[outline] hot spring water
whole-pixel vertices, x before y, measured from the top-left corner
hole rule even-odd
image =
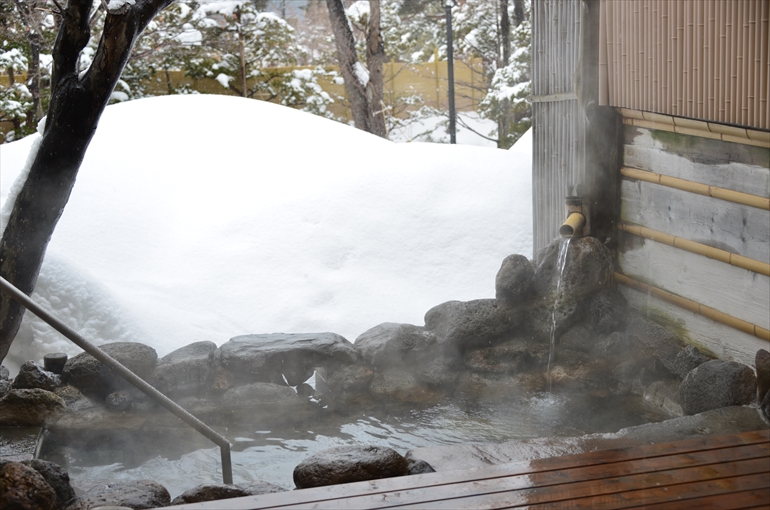
[[[650,413],[641,406],[641,398],[632,396],[597,398],[579,394],[538,393],[493,400],[467,396],[448,398],[433,407],[416,409],[405,406],[373,409],[345,414],[326,412],[307,424],[271,428],[260,426],[255,419],[254,426],[213,427],[232,443],[233,474],[235,484],[263,480],[293,489],[293,468],[311,454],[334,446],[360,444],[386,445],[403,454],[411,448],[451,444],[496,443],[517,439],[552,436],[574,436],[596,432],[613,432],[622,428],[665,418]],[[53,438],[42,457],[67,466],[73,485],[86,489],[101,482],[152,479],[164,485],[173,497],[197,485],[222,482],[219,449],[195,433],[169,434],[162,438],[139,431],[130,435],[116,435],[101,437],[87,444]]]

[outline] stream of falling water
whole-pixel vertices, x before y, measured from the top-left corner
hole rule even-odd
[[[552,315],[552,324],[550,336],[550,346],[547,369],[547,384],[548,392],[552,391],[552,382],[551,371],[555,353],[556,333],[557,323],[556,318],[557,306],[559,302],[561,285],[563,272],[566,265],[566,260],[571,238],[560,238],[557,262],[557,282],[553,308]]]

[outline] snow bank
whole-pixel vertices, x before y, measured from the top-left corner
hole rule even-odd
[[[192,341],[211,340],[219,345],[235,335],[251,333],[332,331],[353,341],[363,331],[385,321],[422,324],[425,311],[442,301],[494,297],[494,278],[503,258],[513,252],[532,256],[531,151],[431,144],[396,144],[319,117],[264,102],[224,96],[165,96],[108,106],[85,159],[69,203],[51,241],[35,294],[58,316],[98,343],[121,340],[139,340],[154,346],[161,356]],[[78,352],[56,333],[28,313],[6,363],[11,365],[55,351]],[[15,177],[20,173],[36,135],[2,147],[0,197],[5,201]]]

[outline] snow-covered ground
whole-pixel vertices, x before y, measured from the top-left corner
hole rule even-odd
[[[442,301],[494,297],[494,279],[503,257],[515,252],[532,257],[531,138],[527,134],[510,152],[486,147],[421,143],[395,144],[332,121],[269,103],[224,96],[198,95],[149,98],[108,107],[85,159],[69,203],[51,241],[33,297],[97,344],[115,341],[140,341],[153,346],[161,356],[193,341],[210,340],[220,344],[237,335],[252,333],[333,331],[353,341],[360,333],[384,321],[422,325],[425,311]],[[78,353],[76,347],[28,313],[5,364],[12,367],[28,359],[40,360],[46,352]],[[10,187],[21,170],[36,135],[0,147],[0,196],[5,210]]]

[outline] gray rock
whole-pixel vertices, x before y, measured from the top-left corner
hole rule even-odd
[[[579,324],[570,328],[561,335],[558,342],[558,346],[587,353],[592,351],[601,337],[602,336],[595,334],[590,324]]]
[[[64,510],[88,510],[100,506],[123,506],[137,510],[168,506],[171,500],[169,493],[162,485],[151,480],[137,480],[139,481],[120,482],[105,484],[100,484],[92,488],[80,496],[71,504]]]
[[[353,345],[341,336],[333,333],[319,333],[293,334],[275,333],[264,335],[250,335],[235,337],[221,346],[216,352],[217,359],[223,368],[233,374],[234,378],[241,382],[265,382],[295,386],[309,379],[313,374],[315,367],[334,367],[355,363],[358,356]]]
[[[56,494],[54,490],[46,481],[43,476],[34,469],[21,463],[11,462],[6,463],[0,462],[0,508],[11,510],[53,510],[58,508]]]
[[[595,332],[599,334],[605,334],[624,329],[628,306],[626,298],[619,291],[610,289],[606,289],[591,298],[589,306],[589,322]]]
[[[49,353],[44,356],[44,366],[45,370],[59,375],[63,373],[63,370],[67,360],[68,360],[68,355],[65,353]]]
[[[370,367],[363,365],[356,364],[339,367],[338,369],[331,371],[324,370],[322,374],[317,372],[316,376],[316,380],[322,392],[334,398],[349,401],[368,393],[368,388],[374,374],[374,372]]]
[[[687,345],[682,351],[678,353],[674,360],[673,367],[675,373],[680,379],[684,379],[688,373],[698,366],[706,362],[710,359],[702,353],[694,345]]]
[[[647,354],[652,356],[656,359],[657,369],[659,371],[673,376],[677,375],[676,368],[676,359],[682,349],[679,340],[675,335],[665,328],[641,317],[635,317],[629,321],[626,333],[633,342],[642,346]]]
[[[507,257],[503,261],[501,267],[496,276],[495,284],[496,294],[496,299],[504,302],[509,305],[516,305],[525,301],[531,297],[533,287],[534,267],[527,258],[522,255],[515,254]]]
[[[172,352],[161,358],[156,366],[153,378],[155,387],[164,394],[172,396],[201,395],[209,388],[209,379],[211,375],[214,356],[217,347],[215,343],[208,341],[201,341],[183,347]]]
[[[253,383],[246,385],[238,386],[230,389],[223,395],[220,402],[216,404],[216,419],[221,422],[231,421],[246,422],[257,420],[261,422],[296,422],[307,418],[312,413],[313,409],[308,400],[299,396],[291,387],[267,383]]]
[[[552,387],[565,391],[584,392],[597,396],[604,396],[609,393],[612,383],[609,369],[605,361],[601,359],[596,359],[582,352],[562,349],[557,350],[557,355],[551,370],[551,379]]]
[[[0,401],[0,425],[9,426],[41,425],[54,423],[64,414],[66,406],[64,400],[52,392],[40,389],[11,389]]]
[[[0,380],[0,398],[1,398],[7,394],[11,389],[11,381],[5,380]]]
[[[407,475],[409,471],[408,463],[405,458],[390,448],[378,446],[342,446],[322,451],[310,456],[299,464],[294,470],[294,482],[298,489],[332,485]]]
[[[765,394],[765,395],[760,405],[760,410],[761,414],[766,421],[770,424],[770,392]]]
[[[39,473],[54,491],[56,495],[56,505],[60,507],[70,503],[76,497],[76,493],[70,484],[70,480],[67,471],[62,468],[58,465],[52,462],[35,459],[36,460],[24,461],[23,464],[30,467]]]
[[[6,381],[10,379],[10,373],[8,369],[4,366],[0,364],[0,381],[5,380],[7,380]]]
[[[128,410],[132,405],[132,397],[128,391],[120,391],[109,394],[105,399],[105,404],[108,410],[115,412],[120,412]]]
[[[437,472],[430,464],[423,460],[416,460],[407,458],[409,469],[409,475],[423,474]]]
[[[444,352],[451,355],[476,347],[490,346],[495,344],[508,334],[514,333],[516,329],[521,329],[524,311],[508,307],[498,300],[492,299],[482,299],[465,302],[451,301],[435,306],[425,314],[425,328],[435,333],[439,344]]]
[[[722,407],[748,405],[755,399],[756,391],[756,377],[750,367],[733,361],[712,360],[698,366],[689,373],[681,383],[679,389],[681,404],[685,415],[691,415]]]
[[[590,297],[610,288],[613,269],[611,252],[598,239],[591,237],[570,240],[563,272],[559,274],[558,260],[560,241],[555,241],[541,250],[537,255],[535,273],[533,281],[537,299],[538,308],[532,315],[537,336],[547,337],[555,319],[559,335],[577,322],[585,313],[590,301]]]
[[[684,415],[680,402],[679,391],[679,386],[676,380],[666,380],[662,381],[655,381],[646,388],[643,395],[645,405],[655,410],[660,411],[672,417],[678,417]]]
[[[240,484],[236,485],[213,484],[198,486],[185,492],[171,501],[171,505],[177,505],[219,500],[272,493],[281,492],[287,490],[277,485],[262,481],[258,481],[247,485]]]
[[[12,389],[28,389],[37,388],[49,391],[55,391],[55,389],[62,385],[61,378],[56,374],[44,370],[33,361],[26,361],[20,368],[18,375],[14,379],[12,385]]]
[[[457,393],[469,395],[482,399],[508,398],[512,395],[541,392],[546,389],[546,378],[544,372],[537,371],[511,375],[506,375],[470,372],[464,372],[459,375],[455,389]]]
[[[755,355],[755,365],[757,376],[757,402],[760,403],[764,400],[770,389],[770,352],[761,348]]]
[[[433,404],[439,401],[443,395],[443,393],[427,385],[421,383],[412,372],[402,368],[393,367],[387,368],[380,372],[375,373],[370,384],[369,389],[370,393],[375,397],[379,399],[390,400],[420,404]]]
[[[68,360],[63,373],[68,382],[90,397],[103,398],[112,392],[127,389],[132,386],[117,374],[87,353],[84,352]],[[99,346],[102,350],[144,380],[150,381],[157,362],[157,353],[153,348],[139,343],[129,342],[117,342]]]
[[[419,366],[412,368],[413,372],[418,381],[432,387],[438,387],[441,391],[448,392],[453,387],[459,375],[460,361],[454,357],[438,354]]]
[[[430,358],[437,345],[437,339],[434,333],[424,328],[408,324],[388,323],[383,323],[362,333],[356,340],[354,346],[365,363],[376,368],[409,365],[420,365]]]
[[[500,374],[521,372],[530,368],[533,364],[533,359],[529,352],[527,340],[521,338],[517,338],[495,346],[482,348],[468,351],[464,354],[463,359],[465,366],[475,371]]]

